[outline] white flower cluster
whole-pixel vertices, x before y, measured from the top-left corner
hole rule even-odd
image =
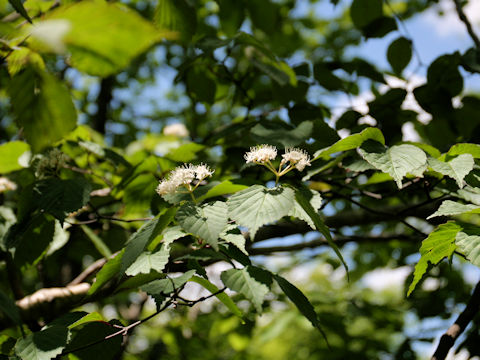
[[[17,185],[13,182],[8,179],[9,178],[4,177],[0,177],[0,193],[7,192],[5,191],[11,190],[15,190],[17,189]]]
[[[281,165],[288,163],[293,166],[299,171],[303,171],[306,166],[311,166],[310,157],[306,151],[301,149],[295,148],[285,148],[285,154],[282,155]]]
[[[40,178],[48,176],[57,173],[60,169],[66,165],[68,159],[67,155],[57,148],[54,148],[45,155],[41,157],[36,166],[36,171],[35,175]]]
[[[163,132],[166,135],[170,135],[180,137],[188,137],[189,133],[185,125],[181,123],[173,123],[175,124],[171,124],[164,127]]]
[[[193,191],[191,185],[194,180],[198,181],[197,185],[203,180],[207,177],[212,176],[215,170],[211,170],[207,165],[203,164],[197,165],[189,164],[185,164],[171,171],[169,175],[158,184],[156,191],[159,195],[174,193],[178,187],[182,186],[186,186],[189,191]]]
[[[303,171],[306,166],[311,166],[310,157],[306,151],[298,148],[286,148],[281,160],[280,167],[277,174],[284,174],[294,166],[298,171]],[[247,163],[268,164],[270,161],[275,159],[277,155],[277,150],[275,146],[263,144],[251,148],[244,156]],[[289,164],[286,169],[281,169],[285,164]]]

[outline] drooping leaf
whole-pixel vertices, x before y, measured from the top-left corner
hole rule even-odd
[[[120,271],[122,267],[122,259],[125,251],[124,249],[118,253],[115,257],[107,261],[100,270],[95,277],[95,281],[90,288],[87,295],[92,295],[96,293],[105,284],[116,276],[121,274]]]
[[[122,258],[121,273],[125,272],[137,259],[146,248],[168,225],[173,219],[176,212],[176,208],[170,208],[165,211],[152,220],[143,225],[138,231],[131,236],[125,248],[125,252]]]
[[[455,240],[458,232],[462,230],[461,226],[454,222],[448,222],[437,227],[422,243],[420,250],[421,258],[415,267],[413,280],[408,289],[407,296],[409,296],[426,271],[429,263],[436,265],[443,259],[452,255],[456,248]]]
[[[266,294],[268,293],[269,289],[264,283],[258,281],[248,272],[249,266],[242,269],[231,269],[221,272],[221,281],[230,289],[239,293],[240,293],[250,300],[255,307],[258,313],[262,313],[262,305]]]
[[[480,213],[480,206],[475,205],[471,204],[464,204],[450,200],[444,200],[437,211],[431,215],[426,218],[428,219],[440,216],[449,216],[460,215],[466,213]]]
[[[24,360],[49,360],[54,358],[62,352],[67,343],[69,332],[68,328],[63,326],[51,326],[42,331],[33,333],[25,337],[18,340],[15,346],[15,354]]]
[[[125,271],[126,275],[133,276],[141,273],[144,274],[148,274],[153,270],[158,272],[162,272],[168,262],[170,253],[169,254],[169,250],[163,250],[163,249],[154,253],[148,252],[144,252],[136,259],[134,263],[129,266]]]
[[[233,195],[227,200],[229,217],[234,220],[240,225],[249,228],[251,240],[257,231],[262,225],[276,221],[288,214],[292,208],[294,203],[294,190],[284,187],[277,187],[269,189],[260,185],[254,185]]]
[[[19,325],[21,324],[21,319],[20,314],[16,305],[14,301],[2,291],[0,289],[0,311],[12,320],[14,324]]]
[[[0,145],[0,173],[5,174],[17,170],[19,170],[28,166],[28,158],[26,158],[24,162],[24,154],[31,149],[28,144],[24,142],[18,141],[12,141]]]
[[[463,180],[468,173],[473,169],[475,163],[472,155],[468,153],[464,153],[459,155],[451,160],[446,162],[433,158],[428,158],[428,164],[433,170],[451,178],[455,180],[459,188],[464,188]]]
[[[205,204],[197,206],[190,203],[186,203],[178,210],[176,218],[179,223],[185,231],[189,232],[199,237],[204,240],[216,250],[218,250],[218,238],[221,231],[227,226],[228,218],[228,212],[226,202],[217,201],[212,204]]]
[[[31,68],[28,68],[12,78],[9,89],[13,111],[27,141],[30,144],[33,151],[37,152],[59,140],[73,130],[76,125],[76,112],[69,92],[66,86],[59,81],[52,75],[44,71],[37,71]]]
[[[385,145],[385,140],[380,130],[376,128],[369,128],[364,129],[361,133],[353,134],[345,138],[338,141],[334,144],[328,148],[317,151],[314,155],[314,161],[320,158],[324,159],[328,159],[330,155],[338,152],[350,150],[354,149],[361,146],[365,141],[369,140],[373,140]]]
[[[189,280],[197,283],[206,289],[212,294],[217,293],[216,297],[235,315],[241,318],[244,316],[241,311],[227,294],[223,292],[218,293],[219,290],[218,287],[213,284],[208,280],[204,278],[196,276],[194,276]]]
[[[399,37],[390,44],[387,51],[387,58],[393,70],[397,74],[401,74],[410,61],[412,56],[412,44],[410,40],[404,37]]]
[[[315,225],[311,218],[305,211],[299,203],[297,199],[295,199],[294,205],[288,215],[302,220],[308,223],[309,226],[313,229],[315,229]],[[319,192],[315,190],[309,190],[306,194],[307,198],[315,212],[319,210],[322,204],[322,200],[321,196]]]
[[[427,157],[424,151],[415,146],[407,144],[398,145],[387,148],[376,143],[365,143],[360,149],[360,153],[363,158],[372,165],[383,172],[389,174],[396,182],[399,189],[402,187],[402,179],[409,173],[416,176],[421,176],[426,169]]]
[[[62,39],[64,44],[71,54],[71,64],[76,68],[91,75],[106,76],[116,73],[126,67],[130,61],[142,53],[164,37],[171,37],[171,33],[159,31],[150,23],[135,12],[130,10],[126,7],[113,3],[87,1],[89,2],[79,2],[61,6],[46,17],[46,21],[62,21],[66,22],[67,30]]]
[[[86,180],[82,178],[77,178],[68,180],[64,180],[56,178],[48,178],[37,182],[33,188],[33,192],[36,206],[40,209],[54,216],[62,222],[67,217],[69,213],[76,211],[86,205],[90,198],[91,184]]]
[[[321,232],[329,244],[335,252],[344,266],[348,277],[348,267],[339,249],[336,244],[335,244],[328,228],[323,222],[320,217],[318,213],[312,206],[310,202],[308,197],[310,194],[303,190],[297,190],[295,193],[295,200],[309,217],[314,224],[316,229]]]

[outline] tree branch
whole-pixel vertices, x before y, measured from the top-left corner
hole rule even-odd
[[[475,316],[480,310],[480,281],[476,286],[469,300],[465,309],[459,316],[453,325],[444,333],[440,339],[439,343],[435,352],[433,356],[432,355],[432,360],[441,360],[445,359],[449,351],[453,346],[455,342]]]
[[[463,10],[460,0],[454,0],[456,11],[460,20],[464,23],[470,36],[478,49],[480,49],[480,40],[479,38],[474,31],[472,26],[466,15]]]

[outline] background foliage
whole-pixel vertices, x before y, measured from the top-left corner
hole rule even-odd
[[[436,0],[355,0],[351,1],[195,0],[121,1],[0,0],[0,115],[0,358],[43,359],[62,357],[73,359],[221,359],[414,359],[424,356],[425,344],[434,345],[436,359],[443,359],[455,342],[455,351],[479,357],[477,312],[480,301],[480,286],[472,290],[472,277],[478,276],[480,237],[479,223],[480,203],[480,97],[464,89],[464,80],[477,80],[480,69],[480,42],[463,10],[468,2],[452,1],[472,44],[469,50],[442,54],[430,63],[423,63],[415,37],[405,24],[407,20],[438,5]],[[302,171],[293,170],[279,179],[263,166],[245,163],[244,154],[259,143],[278,147],[277,167],[285,148],[297,147],[311,154],[310,165]],[[182,163],[207,164],[216,172],[198,184],[192,194],[181,192],[158,195],[156,185]],[[392,37],[385,55],[389,66],[381,68],[355,52],[366,40]],[[400,273],[402,287],[372,286],[372,273],[392,278]],[[364,112],[353,106],[353,99],[368,90],[373,95]],[[461,331],[437,338],[456,320]],[[323,16],[321,6],[336,7],[335,15]],[[403,141],[408,127],[419,141]],[[414,82],[418,72],[427,75],[423,84]],[[337,107],[341,97],[350,99],[350,106]],[[404,104],[415,101],[414,110]]]

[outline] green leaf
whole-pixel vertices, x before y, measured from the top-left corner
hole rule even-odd
[[[37,152],[59,140],[75,128],[77,115],[69,92],[66,86],[49,73],[42,71],[37,71],[30,68],[13,77],[8,90],[10,95],[14,114],[17,120],[19,126],[23,128],[23,133],[27,141],[32,146],[32,151]]]
[[[232,194],[245,189],[249,186],[234,183],[229,180],[225,180],[220,183],[209,189],[207,193],[197,199],[200,202],[207,199],[228,194]]]
[[[67,352],[73,351],[74,359],[85,360],[99,359],[108,360],[118,359],[122,350],[122,336],[117,336],[106,339],[104,338],[119,331],[119,327],[115,327],[114,325],[122,325],[119,321],[113,320],[109,322],[101,321],[92,321],[85,324],[83,326],[75,335],[66,349]],[[91,344],[101,339],[105,339],[98,344],[92,345]]]
[[[220,238],[229,243],[234,245],[235,246],[246,255],[248,256],[248,253],[245,248],[246,239],[245,238],[240,232],[236,225],[230,225],[222,231],[219,236]]]
[[[62,222],[67,217],[69,213],[76,211],[86,205],[90,198],[91,184],[86,180],[82,178],[77,178],[69,180],[64,180],[56,178],[47,178],[49,179],[40,180],[34,185],[33,192],[35,199],[35,203],[39,209],[51,214]]]
[[[223,202],[217,201],[212,204],[205,204],[197,206],[190,203],[187,203],[180,207],[177,213],[176,219],[184,230],[197,236],[204,240],[216,250],[218,250],[218,238],[220,233],[227,226],[228,216],[227,205]]]
[[[170,208],[165,211],[152,220],[143,225],[138,231],[131,236],[125,248],[125,252],[122,259],[121,273],[124,273],[137,259],[152,241],[165,229],[175,216],[176,208]]]
[[[361,29],[365,27],[375,20],[383,16],[383,7],[382,0],[354,0],[350,8],[350,15],[354,25],[359,29]]]
[[[158,272],[162,272],[169,260],[169,256],[170,254],[169,250],[163,250],[163,249],[154,253],[148,252],[144,252],[137,258],[135,262],[128,267],[125,272],[127,274],[125,275],[134,276],[141,273],[146,274],[150,273],[153,270]]]
[[[8,0],[8,1],[17,12],[29,22],[32,23],[32,20],[25,9],[21,1],[22,0]]]
[[[197,143],[189,142],[191,143],[184,144],[169,151],[165,156],[166,157],[173,161],[180,162],[189,162],[197,158],[197,153],[205,149],[205,146]]]
[[[0,173],[5,174],[14,171],[22,169],[28,166],[28,160],[30,159],[24,157],[25,153],[30,150],[30,146],[26,143],[21,141],[12,141],[0,145]]]
[[[224,291],[215,295],[233,314],[241,318],[244,316],[240,310],[232,300]],[[220,290],[216,286],[206,279],[197,276],[193,276],[189,281],[197,283],[206,289],[211,293],[216,293]]]
[[[463,214],[468,213],[480,213],[480,206],[469,204],[464,204],[449,200],[444,200],[437,211],[431,215],[426,218],[428,219],[440,216],[451,216]]]
[[[19,325],[20,325],[22,321],[21,320],[20,314],[14,300],[10,299],[1,289],[0,291],[0,311],[13,321],[14,324]]]
[[[297,199],[295,199],[294,205],[290,212],[289,212],[288,216],[292,216],[307,222],[309,226],[313,229],[315,229],[315,225],[311,218],[305,211],[299,203]],[[314,211],[317,212],[320,208],[322,203],[322,199],[320,193],[315,190],[307,190],[307,197],[310,204]]]
[[[402,178],[409,173],[416,176],[421,176],[426,169],[427,157],[423,150],[413,145],[405,144],[394,146],[387,148],[376,143],[365,143],[359,150],[362,157],[373,166],[381,171],[390,175],[396,182],[399,189],[402,187]]]
[[[463,231],[459,231],[456,236],[455,241],[458,248],[466,257],[471,263],[475,265],[480,267],[480,231],[476,228],[470,228],[468,229],[463,229]]]
[[[111,256],[112,254],[109,248],[108,247],[100,237],[91,229],[87,226],[82,224],[81,227],[84,232],[91,241],[97,250],[102,256],[107,258]]]
[[[314,327],[320,330],[325,338],[325,333],[321,330],[317,314],[313,306],[305,295],[296,287],[287,280],[279,275],[274,275],[274,279],[278,284],[287,297],[293,302],[298,309],[311,323]]]
[[[162,249],[169,251],[172,243],[176,240],[190,234],[182,230],[180,226],[175,226],[165,229],[162,234],[162,237],[158,237],[147,246],[148,251],[154,251],[160,242],[162,245]]]
[[[173,278],[169,278],[158,280],[153,281],[146,284],[141,287],[141,290],[146,292],[150,295],[155,296],[166,296],[172,293],[177,291],[187,282],[195,275],[195,270],[189,270],[180,276]]]
[[[183,42],[189,42],[195,33],[197,24],[196,10],[189,5],[186,0],[159,0],[158,4],[155,10],[154,16],[154,20],[160,29],[169,30],[180,33],[181,39]]]
[[[144,52],[168,34],[157,29],[150,23],[134,11],[116,3],[85,1],[61,6],[46,17],[46,21],[65,21],[68,30],[63,37],[63,41],[71,55],[70,62],[76,68],[91,75],[106,76],[113,74],[123,69],[136,57]]]
[[[276,187],[270,189],[260,185],[254,185],[233,195],[227,200],[229,217],[234,220],[240,225],[249,228],[251,240],[257,231],[262,225],[276,221],[283,217],[288,215],[294,204],[294,190],[284,187]]]
[[[465,153],[458,156],[447,162],[442,161],[434,158],[428,158],[428,164],[433,170],[451,178],[455,180],[459,188],[464,188],[463,180],[468,173],[472,170],[475,164],[472,154]]]
[[[251,130],[251,133],[254,139],[259,143],[266,143],[277,146],[290,147],[297,146],[309,138],[310,138],[313,130],[313,122],[309,121],[304,121],[296,127],[292,129],[282,129],[277,126],[273,129],[269,129],[260,124],[255,125]]]
[[[96,275],[95,281],[90,288],[87,295],[92,295],[94,294],[109,281],[116,276],[119,275],[122,267],[122,260],[125,250],[124,248],[122,251],[118,253],[115,257],[107,261]]]
[[[411,40],[404,37],[399,37],[390,44],[387,51],[387,58],[393,70],[397,74],[401,74],[410,61],[412,56],[412,45]]]
[[[68,328],[63,326],[51,326],[42,331],[33,333],[25,337],[18,340],[15,346],[15,353],[23,360],[50,360],[61,354],[67,343],[69,332]]]
[[[221,27],[227,36],[231,36],[235,35],[243,22],[245,18],[245,5],[243,1],[235,0],[217,0],[219,7],[219,15]]]
[[[420,250],[421,258],[415,267],[413,280],[406,295],[409,296],[426,271],[429,263],[436,266],[444,257],[450,257],[456,249],[455,240],[458,232],[462,230],[461,226],[454,222],[448,222],[437,227],[422,243]]]
[[[338,152],[350,150],[354,149],[361,146],[365,141],[370,140],[374,140],[382,144],[385,144],[385,140],[380,130],[376,128],[369,127],[365,129],[361,132],[356,134],[353,134],[345,138],[338,141],[334,144],[328,148],[317,151],[314,155],[314,161],[320,158],[324,159],[328,159],[330,155]]]
[[[231,269],[221,272],[221,281],[230,289],[239,293],[240,293],[250,300],[255,307],[258,313],[262,313],[262,305],[266,294],[268,293],[269,289],[264,283],[258,281],[248,272],[249,266],[242,269]]]
[[[478,144],[464,143],[460,143],[452,146],[449,150],[447,154],[449,156],[454,156],[464,154],[469,154],[475,158],[480,160],[480,145]]]
[[[309,200],[309,193],[298,189],[295,193],[295,199],[305,212],[310,218],[313,222],[317,230],[320,231],[334,251],[339,258],[346,270],[348,277],[348,267],[339,249],[336,244],[335,244],[328,228],[323,222],[320,217],[318,213],[312,206]]]

